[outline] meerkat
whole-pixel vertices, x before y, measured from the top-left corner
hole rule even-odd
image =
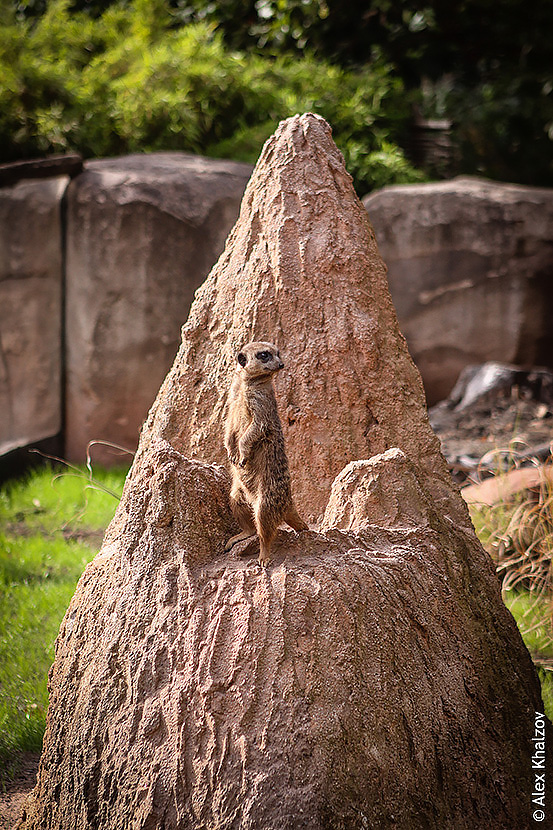
[[[307,530],[308,526],[300,517],[292,499],[289,468],[273,385],[273,375],[284,367],[277,346],[267,342],[250,342],[238,352],[235,375],[229,393],[224,442],[231,465],[232,481],[230,500],[233,513],[243,531],[230,538],[225,546],[227,551],[237,542],[257,534],[260,541],[259,561],[263,565],[269,563],[272,543],[280,524],[284,522],[297,531]]]

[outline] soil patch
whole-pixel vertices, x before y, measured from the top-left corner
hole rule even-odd
[[[27,796],[35,786],[38,766],[40,755],[33,753],[24,753],[18,760],[18,771],[14,780],[6,784],[4,789],[0,789],[0,830],[14,830],[19,820]]]
[[[467,478],[477,480],[480,473],[491,472],[528,462],[543,461],[549,457],[553,433],[553,374],[547,370],[537,369],[524,372],[502,364],[485,364],[481,367],[470,367],[462,375],[448,399],[433,407],[429,412],[431,425],[440,439],[442,450],[455,477],[461,483]]]

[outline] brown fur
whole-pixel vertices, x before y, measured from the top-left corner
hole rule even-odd
[[[227,551],[236,542],[257,533],[260,541],[260,563],[266,565],[270,558],[271,546],[280,523],[285,522],[297,531],[309,529],[307,524],[301,519],[292,500],[289,470],[281,424],[278,414],[272,379],[273,374],[283,368],[277,347],[271,343],[260,341],[247,344],[238,354],[236,372],[230,389],[225,434],[225,445],[231,463],[232,483],[230,498],[232,510],[243,531],[229,539],[226,546]]]

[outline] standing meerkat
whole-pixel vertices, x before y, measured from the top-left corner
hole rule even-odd
[[[292,500],[290,476],[281,424],[278,413],[272,378],[284,366],[276,346],[267,342],[250,342],[238,352],[236,372],[230,389],[224,443],[231,463],[232,483],[230,498],[232,511],[243,531],[227,541],[226,551],[236,543],[257,533],[260,541],[259,563],[266,565],[270,558],[271,546],[280,524],[284,522],[297,531],[309,529],[307,524],[301,519]]]

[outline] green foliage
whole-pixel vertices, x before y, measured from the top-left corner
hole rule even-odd
[[[218,25],[231,47],[241,49],[270,47],[278,51],[295,51],[301,54],[306,48],[317,55],[341,64],[365,64],[370,61],[376,48],[401,69],[401,76],[417,85],[425,77],[436,79],[449,72],[464,80],[479,80],[493,69],[503,75],[519,69],[523,63],[537,71],[550,66],[550,41],[553,22],[553,7],[542,0],[510,0],[499,7],[488,0],[423,0],[336,0],[187,0],[173,0],[181,20],[202,20]]]
[[[448,99],[448,109],[456,123],[456,134],[465,172],[481,174],[499,180],[553,187],[553,62],[551,70],[536,77],[522,75],[483,82],[475,89],[456,87]]]
[[[553,186],[553,63],[551,59],[551,33],[553,29],[553,3],[536,0],[514,0],[498,5],[485,0],[424,0],[349,0],[257,0],[175,0],[182,19],[208,21],[216,25],[232,48],[296,52],[300,56],[305,50],[343,66],[370,64],[377,54],[394,66],[408,90],[418,90],[418,104],[424,109],[424,83],[446,81],[452,87],[441,112],[427,112],[428,117],[446,117],[453,121],[460,169],[466,173],[477,173],[502,180]]]
[[[0,771],[0,787],[3,775],[9,774],[15,758],[20,751],[39,751],[42,742],[47,705],[47,674],[54,657],[54,643],[60,624],[84,567],[98,549],[103,531],[113,515],[118,500],[104,490],[92,489],[87,475],[55,474],[50,470],[42,470],[0,492]],[[102,486],[121,492],[124,473],[101,471],[95,475]]]
[[[396,142],[408,115],[402,84],[387,64],[377,59],[361,70],[344,69],[312,56],[266,56],[229,50],[210,24],[200,23],[178,26],[162,0],[137,0],[130,6],[112,6],[97,19],[83,12],[68,12],[68,0],[51,0],[44,15],[34,21],[13,19],[3,32],[0,53],[0,143],[3,159],[72,150],[98,156],[153,150],[180,150],[256,161],[263,142],[281,119],[302,111],[316,111],[328,120],[358,187],[363,192],[387,182],[421,181],[421,174],[408,163]]]
[[[0,14],[5,23],[0,32],[0,156],[1,160],[74,149],[95,156],[123,153],[131,149],[183,149],[210,154],[223,153],[253,160],[263,141],[280,118],[309,109],[309,99],[319,99],[326,84],[329,94],[317,110],[329,120],[361,191],[383,183],[420,180],[398,146],[407,130],[397,128],[409,118],[414,102],[428,117],[452,120],[458,172],[474,173],[498,179],[538,185],[553,185],[553,68],[550,43],[553,26],[553,4],[539,0],[512,0],[499,8],[488,0],[350,0],[166,0],[71,0],[0,0]],[[383,68],[395,83],[365,120],[364,105],[356,114],[348,101],[338,98],[330,66],[344,67],[345,93],[356,84],[363,95],[367,77]],[[445,84],[449,89],[438,110],[427,107],[425,84]],[[260,98],[257,91],[274,76],[282,86]],[[330,118],[338,108],[341,122],[353,123],[353,135]],[[293,78],[297,74],[304,80],[299,92]]]
[[[534,592],[523,589],[504,591],[504,601],[514,617],[528,649],[536,665],[540,681],[545,711],[550,720],[553,720],[553,637],[552,600],[551,593],[536,597]]]

